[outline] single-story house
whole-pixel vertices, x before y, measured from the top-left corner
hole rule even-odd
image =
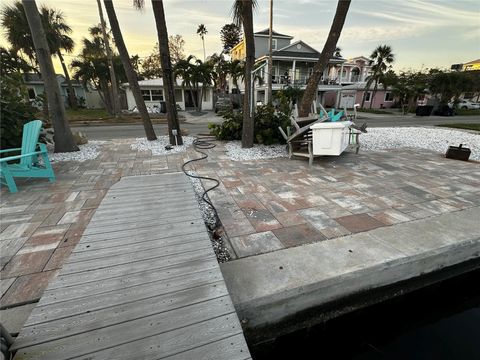
[[[165,101],[163,83],[163,79],[159,78],[138,81],[146,105],[147,107],[160,106],[161,102]],[[195,100],[201,95],[194,90],[192,92],[188,87],[184,86],[182,79],[177,79],[175,83],[175,100],[178,106],[183,110],[193,109],[195,106]],[[203,88],[202,110],[213,110],[213,87],[211,86]],[[136,104],[133,94],[128,83],[125,83],[121,85],[125,89],[128,109],[133,110]]]
[[[71,80],[74,93],[77,99],[78,105],[91,109],[103,108],[103,104],[97,90],[90,87],[85,88],[81,83],[75,80]],[[44,93],[44,82],[39,73],[23,73],[23,80],[28,92],[28,97],[30,101],[40,108],[41,104],[35,102],[36,98]],[[62,97],[64,101],[65,107],[69,107],[68,94],[69,89],[64,75],[57,74],[56,75]]]
[[[362,104],[364,95],[365,97],[364,108],[389,108],[393,106],[395,102],[395,98],[390,87],[385,90],[380,83],[374,96],[373,97],[374,83],[369,87],[368,91],[365,92],[366,82],[359,82],[349,85],[343,86],[340,93],[340,108],[346,107],[349,108],[353,108],[354,104]]]

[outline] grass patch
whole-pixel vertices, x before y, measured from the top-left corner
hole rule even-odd
[[[112,116],[104,109],[80,109],[74,110],[70,109],[66,109],[66,113],[67,117],[70,121],[81,121],[98,120],[102,120],[112,118]]]
[[[451,128],[462,129],[471,130],[480,131],[480,123],[474,123],[470,124],[464,123],[458,123],[454,124],[441,124],[436,126],[443,127]]]
[[[480,110],[472,109],[456,109],[455,111],[457,115],[478,116],[480,116]]]
[[[360,112],[366,113],[379,114],[393,114],[395,113],[387,110],[378,109],[374,109],[358,108],[357,111]]]

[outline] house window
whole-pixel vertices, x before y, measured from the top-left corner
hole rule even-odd
[[[175,101],[178,102],[183,102],[183,90],[179,89],[175,89]]]
[[[365,96],[365,102],[370,102],[371,100],[371,95],[372,93],[370,92],[366,92],[364,96]]]
[[[151,92],[151,97],[152,101],[163,101],[163,91],[161,90],[150,90]]]
[[[144,101],[151,101],[150,94],[150,90],[141,90],[142,98],[143,96]]]
[[[70,90],[71,89],[67,88],[66,89],[67,96],[70,96]],[[75,89],[72,88],[73,92],[73,96],[76,96]]]
[[[273,51],[277,50],[277,39],[272,39],[272,49]]]
[[[384,101],[387,102],[392,102],[394,99],[393,93],[391,92],[386,92],[385,95]]]
[[[35,90],[33,88],[29,88],[28,91],[28,96],[30,100],[34,100],[36,97]]]
[[[143,96],[144,101],[162,101],[164,100],[163,95],[163,90],[141,90],[142,98]]]

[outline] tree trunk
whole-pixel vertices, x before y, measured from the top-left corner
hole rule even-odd
[[[372,106],[375,98],[376,92],[377,94],[378,84],[376,80],[375,83],[374,87],[370,101],[370,105],[369,108],[372,109]]]
[[[152,141],[157,139],[152,123],[139,87],[137,75],[131,63],[127,48],[126,47],[117,18],[112,0],[104,0],[106,10],[110,25],[121,60],[132,92],[138,109],[141,116],[147,139]]]
[[[324,70],[332,56],[337,46],[337,43],[342,31],[348,11],[351,1],[352,0],[338,0],[337,8],[329,34],[326,42],[317,63],[314,67],[312,75],[309,80],[299,108],[299,116],[304,117],[308,116],[314,99],[317,92],[319,83]]]
[[[243,117],[242,140],[242,148],[249,148],[253,147],[254,133],[254,116],[250,102],[251,100],[251,82],[252,72],[254,67],[255,57],[255,51],[253,27],[253,13],[252,6],[253,8],[252,0],[245,0],[243,8],[243,23],[246,47],[245,78],[244,76],[245,88],[245,92],[243,108]]]
[[[61,96],[59,87],[53,65],[50,52],[38,9],[35,1],[29,0],[22,0],[22,2],[30,29],[42,75],[48,100],[48,104],[54,130],[55,152],[70,152],[79,150],[74,140],[68,123],[65,117],[65,112],[63,100]]]
[[[169,131],[170,144],[175,145],[175,144],[182,145],[183,143],[179,124],[177,114],[174,90],[174,80],[170,56],[168,40],[168,35],[163,4],[163,0],[152,0],[152,6],[156,23],[159,46],[161,68],[162,72],[163,85],[167,111],[168,133]],[[172,134],[175,129],[177,133],[176,137]]]
[[[57,55],[59,59],[66,79],[67,85],[69,91],[68,96],[68,102],[71,109],[76,110],[77,110],[77,100],[75,95],[70,77],[62,55],[60,50],[57,50]]]
[[[97,2],[101,24],[102,33],[106,51],[108,62],[110,77],[112,96],[113,97],[112,102],[113,115],[118,118],[120,111],[120,102],[118,94],[118,85],[114,69],[113,62],[113,57],[108,38],[106,30],[106,24],[103,16],[103,12],[100,0],[97,0]]]
[[[200,90],[200,93],[198,103],[198,112],[201,112],[202,110],[202,106],[204,91],[204,87],[202,86]]]
[[[272,39],[273,33],[272,35],[273,27],[273,0],[270,0],[269,26],[269,33],[268,44],[269,52],[267,70],[267,80],[266,103],[270,105],[272,104],[272,70],[273,66],[272,53]]]

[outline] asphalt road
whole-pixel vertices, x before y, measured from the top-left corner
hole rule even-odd
[[[464,116],[446,117],[432,116],[428,117],[402,116],[390,116],[367,114],[360,114],[356,122],[359,124],[366,122],[369,127],[387,127],[410,126],[433,126],[441,124],[462,123],[480,123],[480,116]],[[145,135],[142,125],[113,125],[73,127],[72,130],[84,132],[90,140],[103,140],[125,138],[144,137]],[[190,135],[209,132],[207,122],[198,122],[192,123],[186,122],[181,124],[181,129],[187,129]],[[157,135],[166,135],[166,124],[159,124],[154,126]]]

